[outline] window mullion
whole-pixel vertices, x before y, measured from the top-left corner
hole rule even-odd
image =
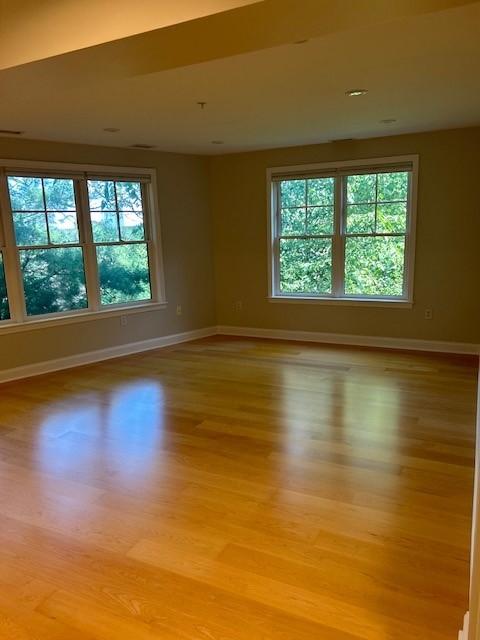
[[[334,222],[333,253],[333,266],[332,280],[333,287],[332,292],[335,297],[341,297],[344,292],[344,259],[345,251],[344,220],[344,176],[336,176],[335,181]]]
[[[87,184],[87,179],[82,179],[75,182],[77,205],[77,211],[81,241],[83,249],[84,263],[88,302],[89,310],[96,311],[100,309],[100,297],[98,271],[95,246],[93,242],[93,237],[90,214]]]
[[[8,197],[7,179],[4,171],[0,171],[0,210],[2,214],[3,222],[4,244],[3,255],[5,276],[11,321],[20,322],[25,321],[26,312],[19,250],[16,245],[15,234],[9,196]]]

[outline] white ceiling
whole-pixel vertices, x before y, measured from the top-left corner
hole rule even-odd
[[[37,84],[31,92],[27,83],[22,83],[17,92],[7,91],[0,98],[0,128],[19,129],[29,138],[124,146],[140,143],[153,145],[162,150],[209,154],[328,141],[333,139],[367,137],[480,124],[480,1],[455,8],[332,33],[309,39],[305,44],[288,44],[145,74],[91,83],[61,87],[53,94],[51,84]],[[369,94],[356,98],[345,97],[345,90],[357,87],[367,87]],[[119,133],[106,133],[104,127],[119,127]],[[379,121],[395,117],[396,122],[388,124]],[[208,102],[203,110],[197,105],[198,100]],[[223,145],[213,145],[212,140],[223,140]]]
[[[173,25],[254,3],[260,0],[139,0],[135,2],[125,0],[0,0],[0,69],[38,60],[140,33]]]

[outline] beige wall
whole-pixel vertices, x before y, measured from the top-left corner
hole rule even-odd
[[[217,324],[285,329],[476,343],[480,342],[479,250],[480,224],[479,171],[480,128],[475,128],[280,149],[224,156],[211,159],[212,210],[214,230]],[[267,302],[267,257],[266,168],[303,163],[368,158],[401,154],[420,154],[416,261],[413,309],[359,307]],[[433,308],[433,320],[424,320],[425,308]],[[235,311],[233,303],[242,300],[243,311]]]
[[[127,327],[120,326],[120,317],[114,317],[29,331],[0,335],[0,369],[4,369],[166,335],[213,325],[215,311],[208,182],[208,159],[201,157],[113,148],[7,139],[0,139],[0,158],[74,162],[124,166],[154,167],[157,171],[159,207],[162,231],[166,287],[168,306],[164,309],[129,315]],[[183,316],[176,316],[176,303],[182,304]]]

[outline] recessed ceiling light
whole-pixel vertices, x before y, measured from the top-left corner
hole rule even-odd
[[[220,140],[213,140],[212,139],[211,144],[217,145],[221,145],[224,144],[224,141]]]
[[[361,96],[364,95],[369,91],[366,89],[353,89],[352,90],[348,90],[344,93],[348,96],[351,97]]]
[[[24,131],[16,130],[0,129],[0,135],[21,135],[25,132]]]
[[[120,130],[119,128],[113,127],[107,127],[103,129],[105,132],[114,133],[119,132]]]
[[[380,123],[385,124],[391,124],[396,122],[398,120],[395,118],[388,118],[380,120]]]

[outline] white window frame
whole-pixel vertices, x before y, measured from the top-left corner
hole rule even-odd
[[[375,158],[267,168],[267,212],[268,298],[269,302],[346,305],[354,306],[401,307],[412,308],[414,301],[414,275],[418,177],[419,158],[417,154]],[[322,177],[336,177],[359,173],[377,173],[390,170],[401,170],[402,168],[410,172],[407,212],[407,224],[405,241],[404,296],[398,297],[345,295],[340,291],[339,280],[343,278],[339,271],[344,269],[345,226],[344,219],[344,195],[341,188],[342,180],[336,180],[335,187],[334,226],[332,264],[332,294],[309,295],[281,292],[279,284],[279,223],[278,186],[280,178],[288,179]]]
[[[151,168],[125,167],[98,165],[0,159],[0,245],[3,251],[4,267],[11,319],[0,321],[0,334],[36,329],[52,325],[68,324],[100,318],[155,310],[166,307],[165,289],[160,222],[158,206],[156,170]],[[19,254],[21,247],[17,247],[6,177],[14,173],[42,177],[47,176],[73,178],[77,205],[77,216],[80,235],[80,241],[84,254],[85,277],[88,293],[88,307],[83,309],[32,316],[26,314]],[[95,178],[110,180],[137,180],[141,182],[145,233],[145,243],[148,247],[151,299],[103,306],[100,301],[96,256],[85,257],[87,252],[95,252],[95,245],[91,236],[90,214],[86,180]],[[121,244],[117,243],[96,243],[101,244]]]

